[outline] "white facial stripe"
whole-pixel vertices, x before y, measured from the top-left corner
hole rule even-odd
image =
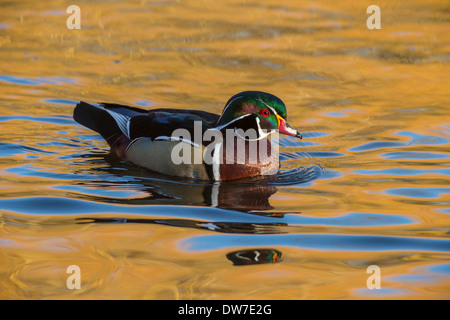
[[[252,114],[245,114],[241,116],[232,120],[229,122],[220,126],[213,128],[211,129],[220,130],[234,122],[241,119],[251,115]]]
[[[276,116],[277,114],[276,110],[272,107],[268,106],[272,111]]]
[[[236,100],[240,98],[242,98],[242,96],[239,96],[235,98],[228,103],[225,107],[222,113],[222,114],[219,119],[218,122],[220,121],[227,108]]]
[[[270,106],[262,100],[258,99],[258,101],[259,101],[269,108],[276,116],[277,114],[276,110],[272,107]]]

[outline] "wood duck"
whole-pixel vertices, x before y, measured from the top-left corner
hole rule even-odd
[[[224,181],[276,173],[280,168],[278,151],[268,139],[272,133],[277,132],[302,139],[301,134],[286,123],[286,108],[283,102],[272,94],[256,91],[245,91],[235,95],[228,100],[221,115],[210,113],[205,111],[163,108],[147,110],[124,105],[105,103],[94,105],[83,102],[78,103],[73,111],[75,121],[100,134],[119,158],[160,173],[203,180]]]

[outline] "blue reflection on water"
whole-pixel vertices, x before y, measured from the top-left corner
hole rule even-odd
[[[309,155],[314,157],[323,158],[338,157],[342,157],[347,156],[343,153],[333,152],[308,152]]]
[[[449,142],[449,140],[443,137],[431,135],[424,135],[409,131],[401,131],[396,134],[403,137],[405,136],[410,138],[409,142],[397,141],[375,141],[363,144],[349,149],[349,151],[355,152],[362,151],[367,151],[388,148],[405,147],[409,147],[415,145],[436,145],[445,144]],[[440,156],[438,155],[440,154],[423,152],[403,151],[405,152],[400,152],[386,153],[385,157],[389,159],[399,159],[403,158],[410,159],[432,159]]]
[[[79,102],[77,101],[70,100],[64,99],[44,99],[43,102],[51,103],[56,104],[62,104],[74,106],[75,105]]]
[[[300,215],[286,215],[282,221],[290,224],[307,225],[316,225],[339,226],[357,226],[364,227],[371,226],[394,225],[400,225],[413,223],[415,221],[402,215],[391,215],[363,213],[350,213],[343,216],[331,217],[311,217]]]
[[[398,274],[400,275],[393,276],[388,278],[389,280],[390,281],[410,283],[411,282],[423,282],[430,283],[434,281],[438,281],[441,279],[440,278],[433,275],[403,274]]]
[[[57,85],[66,84],[76,84],[77,82],[73,79],[65,77],[37,77],[35,78],[6,75],[0,75],[0,81],[14,84],[25,85],[32,85],[37,86],[47,84]]]
[[[423,152],[404,151],[406,152],[392,152],[383,154],[382,157],[388,159],[445,159],[450,158],[450,155],[441,153]]]
[[[344,113],[340,112],[327,112],[323,114],[324,116],[335,117],[344,117],[348,116]]]
[[[46,151],[46,150],[12,143],[4,143],[0,142],[0,157],[12,157],[21,154],[33,153],[42,154],[55,154],[54,152]]]
[[[348,150],[353,152],[360,151],[366,151],[380,149],[398,147],[406,146],[406,144],[402,142],[394,141],[381,141],[377,142],[371,142],[351,148]]]
[[[364,213],[349,213],[343,216],[327,217],[315,217],[292,214],[285,214],[281,217],[259,216],[231,210],[203,207],[184,207],[180,206],[174,207],[139,205],[122,205],[115,203],[99,202],[57,197],[30,197],[26,198],[0,199],[0,207],[4,210],[27,214],[54,214],[59,215],[101,213],[115,213],[125,214],[143,214],[149,216],[159,216],[182,217],[194,219],[200,219],[212,221],[250,223],[281,223],[289,225],[317,225],[351,227],[362,227],[392,225],[404,225],[417,222],[409,218],[399,215],[391,215]],[[93,189],[74,186],[57,186],[56,189],[81,192],[87,194]],[[116,193],[107,188],[100,193],[104,197],[110,197]],[[129,190],[122,189],[116,191],[124,197],[124,191],[129,196],[139,194]],[[132,188],[132,184],[126,187]]]
[[[421,144],[430,145],[435,145],[444,144],[449,142],[449,140],[445,138],[440,136],[428,135],[424,135],[409,131],[401,131],[397,133],[397,135],[410,137],[411,139],[408,144],[415,145]]]
[[[446,274],[450,275],[450,263],[446,263],[444,264],[438,264],[426,267],[430,270],[430,271],[439,273]]]
[[[383,288],[377,289],[360,288],[355,290],[354,291],[355,294],[361,296],[375,296],[373,297],[382,296],[388,296],[386,297],[393,296],[403,296],[407,295],[412,294],[412,292],[408,290],[400,288],[385,287],[381,287]]]
[[[260,235],[256,236],[248,235],[214,235],[196,236],[179,241],[179,249],[185,251],[201,251],[222,249],[231,247],[272,246],[286,246],[295,247],[303,249],[329,250],[346,251],[418,251],[441,252],[450,252],[450,240],[424,238],[416,237],[383,236],[375,235],[349,235],[327,234],[278,234],[274,235]]]
[[[393,195],[403,196],[405,197],[422,198],[438,198],[442,195],[440,194],[450,193],[450,188],[398,188],[394,189],[390,189],[386,190],[386,193]]]
[[[381,175],[402,176],[412,176],[428,174],[433,174],[450,176],[450,169],[419,169],[397,168],[391,168],[389,169],[380,169],[376,170],[370,169],[366,169],[351,171],[354,173],[361,175]]]
[[[389,276],[383,279],[392,282],[400,282],[408,284],[408,283],[415,282],[428,283],[439,282],[445,279],[450,272],[450,264],[446,263],[441,264],[436,264],[418,267],[411,270],[411,273],[406,273]]]
[[[63,115],[49,115],[47,116],[0,116],[0,122],[13,121],[28,121],[54,124],[59,125],[72,125],[75,123],[71,116]]]

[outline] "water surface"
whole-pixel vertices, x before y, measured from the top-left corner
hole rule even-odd
[[[232,0],[218,3],[211,1],[170,1],[92,2],[79,4],[82,16],[81,31],[66,28],[66,2],[13,1],[0,5],[0,55],[0,299],[450,299],[450,208],[449,165],[450,55],[449,10],[441,1],[379,2],[382,12],[382,30],[366,29],[366,7],[373,3],[354,1],[284,2]],[[77,101],[122,103],[145,108],[168,107],[205,110],[220,113],[229,97],[243,90],[263,90],[277,95],[287,104],[289,123],[303,133],[303,141],[284,137],[281,141],[281,172],[275,176],[227,183],[201,182],[156,174],[117,159],[99,135],[75,123],[71,114]],[[67,289],[67,266],[78,265],[81,271],[81,290]],[[381,267],[381,290],[369,290],[366,285],[369,265]]]

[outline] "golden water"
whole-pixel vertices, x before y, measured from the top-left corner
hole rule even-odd
[[[448,1],[261,1],[163,1],[81,2],[81,30],[69,30],[66,26],[68,1],[11,1],[0,5],[0,299],[450,299],[450,189],[449,185],[450,91],[450,5]],[[191,108],[220,113],[228,98],[243,90],[267,91],[280,97],[287,105],[289,123],[303,133],[304,140],[283,139],[282,173],[272,181],[214,185],[170,178],[155,174],[114,159],[100,136],[74,122],[71,115],[77,101],[122,103],[146,108],[159,107]],[[274,249],[282,254],[279,262],[236,266],[226,257],[231,251]],[[381,7],[381,30],[368,30],[366,8],[373,3]],[[381,289],[369,290],[366,285],[369,265],[379,265],[381,272]],[[81,267],[81,289],[68,290],[66,283],[69,265]]]

